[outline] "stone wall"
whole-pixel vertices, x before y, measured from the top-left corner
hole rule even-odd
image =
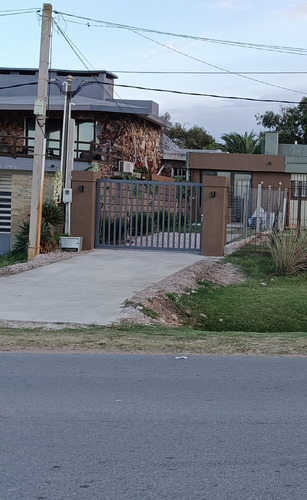
[[[160,143],[161,137],[161,128],[157,125],[135,115],[107,113],[94,114],[86,113],[86,114],[72,116],[77,120],[95,120],[97,124],[96,133],[97,150],[102,149],[102,153],[101,162],[98,154],[96,161],[102,165],[102,171],[107,176],[111,174],[112,170],[118,170],[118,160],[123,160],[128,161],[142,165],[147,165],[152,172],[156,172],[160,169],[161,155]]]

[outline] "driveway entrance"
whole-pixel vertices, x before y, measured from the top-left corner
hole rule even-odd
[[[124,248],[166,250],[194,252],[200,253],[201,247],[201,229],[203,209],[203,185],[199,183],[143,181],[99,179],[97,183],[96,228],[96,239],[95,244],[96,248]]]

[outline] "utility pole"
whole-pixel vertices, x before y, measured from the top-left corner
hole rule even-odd
[[[64,109],[61,156],[61,170],[64,186],[63,193],[68,193],[68,199],[63,194],[62,200],[65,204],[65,234],[70,235],[70,224],[71,194],[71,172],[73,160],[73,146],[74,142],[71,119],[71,94],[73,77],[69,74],[67,77],[67,82],[64,82],[66,92]]]
[[[41,35],[40,53],[37,100],[35,101],[34,112],[36,116],[35,129],[35,139],[33,165],[31,203],[29,238],[28,253],[28,261],[40,253],[40,245],[43,197],[45,159],[45,148],[46,144],[45,135],[47,94],[48,90],[48,81],[49,59],[51,31],[52,13],[52,4],[43,4],[43,9]]]

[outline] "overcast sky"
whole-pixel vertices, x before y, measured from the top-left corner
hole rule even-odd
[[[242,76],[230,73],[251,72],[307,72],[306,28],[307,24],[307,2],[291,0],[157,0],[153,1],[135,0],[89,0],[82,2],[67,0],[53,0],[52,5],[54,11],[111,23],[225,41],[243,42],[241,46],[193,39],[107,26],[100,23],[54,13],[54,19],[61,29],[53,28],[51,67],[58,69],[94,69],[111,71],[118,75],[117,83],[122,84],[232,97],[297,101],[307,94],[307,74],[249,74]],[[189,127],[195,124],[203,127],[218,140],[222,133],[259,131],[254,115],[269,109],[279,111],[280,103],[266,103],[208,97],[190,96],[122,88],[116,88],[116,98],[154,100],[160,104],[160,114],[170,113],[172,122],[179,122]],[[16,15],[12,11],[29,8],[42,9],[43,3],[30,4],[25,0],[12,0],[6,10],[0,8],[1,67],[37,68],[39,59],[40,29],[39,18],[35,11]],[[254,49],[243,46],[250,43],[305,49],[301,54]],[[130,71],[141,72],[224,72],[224,74],[134,74]],[[69,45],[69,40],[80,53],[78,58]]]

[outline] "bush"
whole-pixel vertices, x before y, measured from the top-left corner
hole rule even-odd
[[[278,275],[296,275],[307,270],[307,233],[303,232],[299,237],[296,231],[278,233],[274,231],[271,236],[269,242],[269,250],[272,256]]]
[[[40,253],[47,253],[56,249],[58,245],[57,240],[57,233],[59,232],[64,221],[64,217],[62,211],[61,206],[52,201],[47,201],[43,203],[42,212],[41,237],[40,242]],[[29,239],[29,221],[27,220],[22,223],[19,227],[20,229],[16,236],[16,241],[14,247],[15,250],[25,251],[28,249]]]

